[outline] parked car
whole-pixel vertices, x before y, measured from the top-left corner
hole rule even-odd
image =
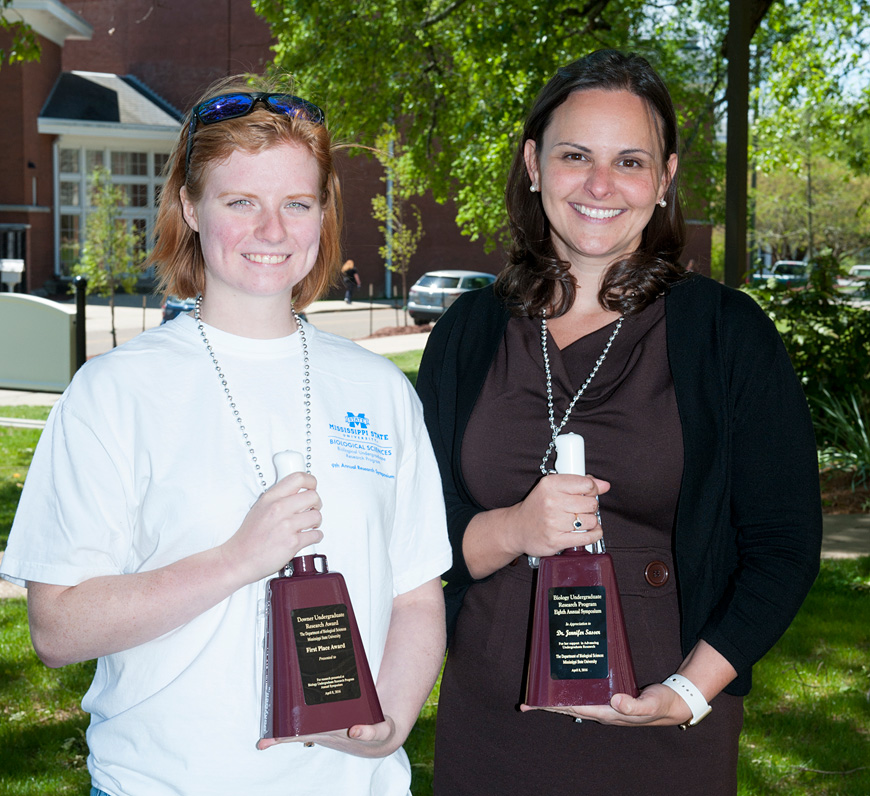
[[[171,320],[181,313],[191,312],[194,308],[195,302],[195,298],[186,298],[182,299],[176,296],[172,295],[166,298],[162,306],[162,317],[161,324]]]
[[[868,292],[870,289],[870,265],[863,264],[861,265],[855,265],[850,268],[847,276],[837,278],[837,288],[850,292]]]
[[[461,270],[439,270],[425,273],[412,287],[409,293],[408,312],[415,324],[420,325],[437,320],[459,295],[468,291],[485,287],[494,282],[496,277],[491,273]]]
[[[750,276],[750,285],[764,285],[772,278],[777,284],[787,287],[803,286],[808,283],[813,266],[805,261],[785,260],[779,260],[769,269],[762,268]]]

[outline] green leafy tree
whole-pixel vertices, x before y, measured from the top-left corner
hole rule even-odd
[[[866,392],[863,388],[870,380],[870,312],[838,299],[833,292],[830,277],[835,262],[827,255],[822,255],[822,267],[807,289],[795,291],[781,290],[765,287],[744,289],[751,294],[775,323],[813,410],[817,424],[822,419],[819,413],[819,402],[824,400],[826,393],[837,396],[851,395],[859,384],[863,396]]]
[[[842,202],[844,183],[862,193],[850,176],[870,168],[870,163],[864,147],[870,103],[870,64],[866,52],[865,32],[870,0],[785,0],[772,6],[756,38],[755,69],[757,77],[755,90],[754,159],[762,173],[776,176],[782,182],[788,182],[787,171],[801,180],[804,192],[789,190],[791,212],[804,215],[804,247],[809,257],[828,246],[837,254],[854,247],[837,223],[831,221],[831,207],[839,205],[837,211],[848,225],[856,215],[863,216],[862,200]],[[844,167],[833,176],[838,161]]]
[[[458,224],[464,233],[494,243],[505,231],[503,193],[506,172],[525,115],[533,97],[559,66],[600,47],[615,47],[644,54],[662,74],[675,99],[683,140],[682,159],[685,194],[690,217],[724,221],[724,146],[715,137],[725,113],[729,0],[602,0],[580,3],[569,0],[432,0],[423,4],[406,0],[253,0],[254,9],[269,22],[276,38],[274,68],[295,74],[301,90],[326,105],[333,126],[345,137],[366,145],[375,140],[384,121],[395,120],[405,142],[411,182],[417,190],[430,189],[438,201],[455,200]],[[788,152],[785,139],[794,121],[812,110],[813,157],[826,155],[832,141],[843,145],[870,105],[867,87],[863,24],[870,11],[870,0],[732,0],[744,6],[754,32],[751,83],[755,88],[755,155],[760,167],[770,172],[793,160],[800,169],[804,157]],[[854,166],[870,159],[852,146]],[[821,114],[823,98],[831,107]]]
[[[421,215],[417,206],[409,201],[410,195],[407,161],[395,127],[384,124],[383,131],[377,140],[375,153],[385,172],[381,179],[386,184],[387,192],[372,198],[372,216],[380,223],[378,229],[385,237],[385,244],[378,249],[390,271],[401,275],[403,303],[407,306],[408,294],[407,277],[411,261],[424,234]]]
[[[480,236],[493,243],[505,226],[503,194],[506,174],[516,139],[532,98],[559,66],[592,49],[634,41],[633,30],[642,23],[643,0],[603,0],[583,6],[565,0],[510,2],[498,0],[444,0],[428,3],[397,0],[254,0],[254,9],[269,22],[276,37],[274,68],[296,75],[301,91],[325,105],[332,124],[346,138],[369,145],[379,136],[383,124],[394,120],[403,137],[409,189],[430,189],[438,201],[455,200],[459,227],[473,238]]]
[[[0,48],[0,66],[25,61],[39,60],[40,52],[40,45],[36,34],[15,9],[13,0],[0,0],[0,40],[3,44]]]
[[[756,210],[756,234],[759,244],[771,251],[774,259],[802,259],[810,254],[810,212],[813,231],[812,258],[817,261],[821,252],[828,251],[837,260],[853,257],[870,245],[870,176],[855,174],[842,162],[825,158],[812,160],[811,181],[804,168],[797,172],[784,167],[758,177]]]
[[[113,347],[117,346],[115,318],[115,294],[119,291],[132,293],[139,278],[134,267],[142,260],[143,236],[139,231],[129,225],[119,211],[128,204],[128,196],[121,186],[113,184],[109,171],[104,168],[97,168],[90,177],[90,204],[92,209],[87,216],[85,238],[80,259],[72,269],[72,276],[84,276],[87,280],[87,293],[108,297],[110,309]]]
[[[762,156],[769,154],[775,158],[774,165],[781,164],[779,142],[811,135],[820,154],[825,154],[833,142],[847,138],[851,131],[842,127],[843,120],[866,117],[866,109],[861,109],[870,95],[867,88],[868,65],[865,36],[866,22],[870,9],[870,0],[783,0],[772,5],[755,38],[756,60],[754,67],[760,112],[758,132],[763,133],[759,152]]]

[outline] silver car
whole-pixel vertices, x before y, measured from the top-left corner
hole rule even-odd
[[[776,284],[789,288],[802,286],[808,283],[811,271],[814,266],[808,262],[791,260],[779,260],[768,270],[763,268],[759,271],[751,275],[749,282],[754,285],[766,285],[771,278]]]
[[[418,326],[438,319],[461,293],[488,286],[497,278],[491,273],[462,270],[439,270],[425,273],[412,287],[409,293],[408,313]]]
[[[838,288],[850,292],[870,292],[870,265],[863,264],[852,266],[849,271],[848,276],[837,278],[837,284]]]

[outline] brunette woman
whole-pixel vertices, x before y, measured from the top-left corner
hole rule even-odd
[[[512,241],[508,264],[493,287],[462,296],[434,328],[420,369],[418,385],[444,485],[454,562],[445,575],[450,640],[439,705],[435,759],[435,791],[441,796],[504,794],[734,794],[743,697],[750,688],[752,667],[785,631],[817,574],[821,526],[815,446],[806,402],[773,324],[749,297],[681,268],[684,231],[678,188],[678,138],[675,112],[665,86],[644,58],[601,50],[560,69],[538,96],[528,116],[509,176],[507,195]],[[542,711],[523,706],[523,694],[534,572],[526,558],[553,555],[564,549],[601,538],[602,530],[616,569],[641,696],[616,694],[608,704]],[[587,476],[552,474],[554,437],[574,430],[586,440]]]

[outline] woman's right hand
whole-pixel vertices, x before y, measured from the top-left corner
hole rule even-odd
[[[609,483],[590,476],[551,474],[542,478],[524,500],[512,507],[512,521],[508,523],[509,544],[517,553],[540,557],[557,554],[567,548],[594,543],[602,538],[602,530],[598,520],[598,495],[603,494],[611,488]],[[578,532],[574,524],[578,520],[582,530]]]
[[[228,568],[235,572],[242,586],[280,571],[300,549],[323,540],[323,534],[319,528],[322,518],[320,511],[322,504],[316,489],[316,479],[310,474],[298,472],[283,478],[261,495],[249,511],[237,532],[220,547]]]
[[[598,504],[597,497],[610,489],[610,483],[590,476],[551,474],[541,479],[523,501],[510,507],[482,512],[471,519],[463,538],[463,555],[469,572],[475,580],[487,577],[521,555],[542,556],[554,555],[568,548],[594,543],[602,538],[602,532],[597,517]],[[575,519],[579,520],[582,532],[578,533],[574,526]]]

